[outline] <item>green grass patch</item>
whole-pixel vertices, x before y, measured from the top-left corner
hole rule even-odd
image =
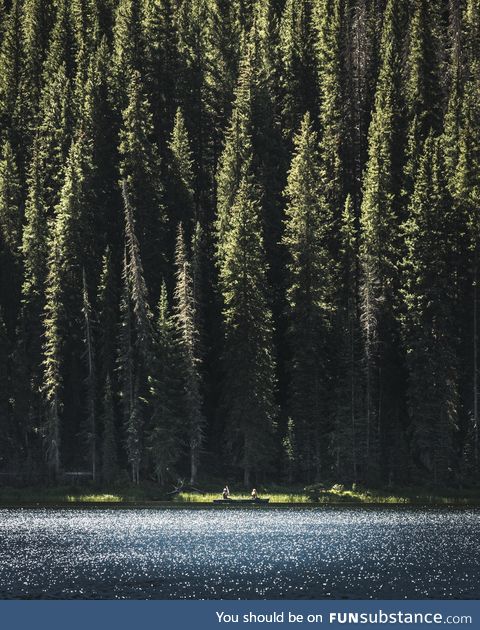
[[[270,493],[268,491],[259,494],[259,498],[270,498],[270,501],[274,503],[309,503],[311,502],[307,495],[303,493],[278,493],[274,492]],[[174,498],[174,502],[208,503],[212,503],[213,500],[222,498],[221,493],[207,493],[203,494],[184,492],[186,493],[181,493]],[[231,492],[231,499],[251,499],[251,495],[248,493],[236,492]]]
[[[353,486],[315,484],[304,488],[300,486],[257,485],[260,498],[270,498],[270,503],[300,505],[348,505],[375,505],[480,505],[480,490],[435,489],[422,487],[412,488],[379,489]],[[155,484],[147,483],[139,486],[125,484],[117,487],[73,486],[63,486],[16,488],[8,487],[0,488],[0,504],[42,504],[121,503],[125,504],[163,502],[170,498]],[[221,491],[216,484],[200,486],[207,491],[203,494],[186,491],[172,498],[172,504],[211,504],[213,500],[221,498]],[[235,499],[250,499],[251,495],[239,486],[231,488],[231,497]]]

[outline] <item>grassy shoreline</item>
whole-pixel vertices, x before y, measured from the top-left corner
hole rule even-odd
[[[480,505],[480,490],[463,490],[415,488],[406,488],[393,490],[365,488],[347,488],[337,485],[331,487],[305,491],[300,488],[259,488],[259,494],[263,497],[270,497],[270,504],[299,506],[346,505],[372,505],[395,506],[422,505],[442,506],[453,505],[461,506]],[[5,505],[26,504],[43,505],[68,504],[72,505],[93,504],[137,505],[142,504],[178,507],[212,505],[212,500],[221,497],[219,492],[208,492],[201,494],[186,492],[179,494],[169,501],[167,497],[151,488],[127,486],[119,488],[99,489],[60,486],[48,488],[0,488],[0,506]],[[250,498],[245,492],[232,490],[232,498]]]

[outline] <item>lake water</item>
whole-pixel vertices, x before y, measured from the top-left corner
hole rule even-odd
[[[305,508],[274,509],[266,509],[0,509],[0,598],[79,598],[114,599],[220,598],[229,599],[368,598],[391,599],[416,598],[480,598],[480,510],[431,509]]]

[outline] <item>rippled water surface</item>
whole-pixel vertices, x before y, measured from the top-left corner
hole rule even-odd
[[[283,598],[480,598],[480,514],[479,510],[351,509],[207,509],[120,510],[102,509],[0,509],[0,598]]]

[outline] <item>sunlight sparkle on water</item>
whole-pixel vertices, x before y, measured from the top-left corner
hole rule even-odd
[[[191,510],[91,509],[0,509],[0,598],[133,598],[137,599],[190,598],[382,598],[480,598],[480,514],[479,510],[363,509],[282,509]]]

